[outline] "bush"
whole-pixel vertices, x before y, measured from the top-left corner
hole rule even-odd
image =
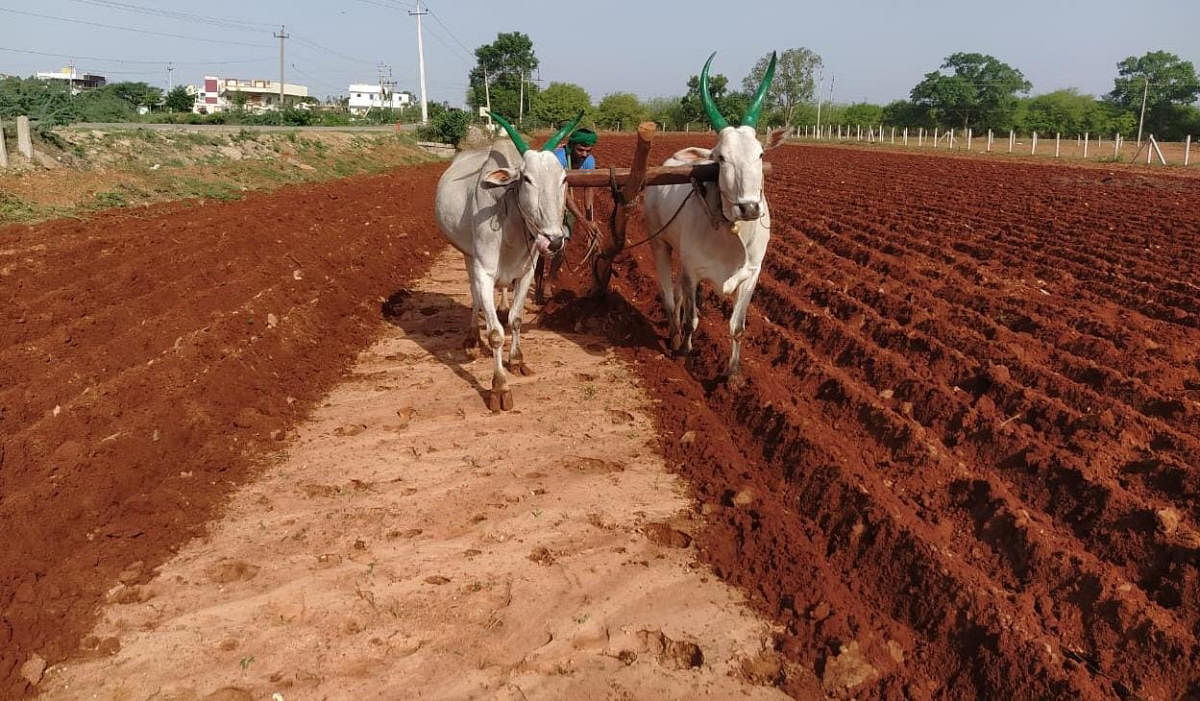
[[[418,128],[418,136],[422,139],[455,145],[466,137],[471,119],[470,115],[462,110],[451,109],[436,115],[430,121],[430,125]]]

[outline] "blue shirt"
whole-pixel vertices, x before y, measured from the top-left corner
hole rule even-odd
[[[564,147],[556,148],[554,152],[564,169],[569,169],[567,158],[567,153]],[[595,169],[596,165],[594,155],[589,154],[580,165],[578,169],[587,170]]]

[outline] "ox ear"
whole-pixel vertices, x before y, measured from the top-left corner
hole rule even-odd
[[[711,160],[711,150],[697,147],[690,147],[679,151],[672,155],[674,159],[688,163]]]
[[[769,132],[763,145],[764,151],[773,149],[781,145],[784,141],[787,131],[785,128],[778,128]]]
[[[520,171],[509,168],[500,168],[489,172],[480,184],[484,188],[507,187],[516,184],[519,180]]]

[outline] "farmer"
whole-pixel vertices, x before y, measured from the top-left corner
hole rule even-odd
[[[592,151],[597,141],[597,134],[591,129],[584,127],[576,130],[568,137],[566,146],[559,146],[554,152],[562,166],[567,169],[593,170],[597,166]],[[568,231],[568,237],[574,233],[577,225],[587,225],[593,237],[598,237],[599,233],[594,222],[594,188],[585,188],[585,210],[581,212],[570,191],[567,194],[565,221]],[[546,293],[549,288],[548,282],[544,284],[545,258],[539,258],[535,272],[535,301],[539,304],[544,304]],[[564,255],[561,251],[551,260],[550,275],[554,276],[561,265]]]

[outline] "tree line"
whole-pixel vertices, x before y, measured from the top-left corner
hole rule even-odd
[[[1128,57],[1117,64],[1113,90],[1097,99],[1070,87],[1030,97],[1031,85],[1020,70],[988,54],[960,52],[949,55],[938,69],[927,73],[909,92],[908,98],[887,103],[821,104],[821,123],[964,129],[1073,134],[1087,132],[1095,134],[1136,133],[1144,96],[1146,103],[1144,130],[1163,139],[1182,139],[1186,134],[1200,135],[1200,110],[1195,103],[1200,93],[1200,80],[1192,63],[1166,51],[1151,51],[1140,57]],[[543,90],[531,79],[540,65],[531,38],[520,32],[499,33],[496,40],[475,50],[477,63],[468,76],[467,102],[473,113],[485,105],[528,128],[558,126],[583,109],[589,122],[603,129],[633,129],[641,121],[653,120],[669,130],[708,127],[700,105],[698,74],[689,78],[685,95],[641,100],[632,93],[619,92],[605,95],[595,105],[585,88],[570,82],[552,82]],[[816,76],[824,65],[819,54],[801,46],[781,52],[760,124],[768,127],[810,125],[817,122]],[[710,91],[720,111],[733,121],[742,114],[765,70],[769,57],[764,55],[740,82],[734,85],[725,74],[710,75]]]

